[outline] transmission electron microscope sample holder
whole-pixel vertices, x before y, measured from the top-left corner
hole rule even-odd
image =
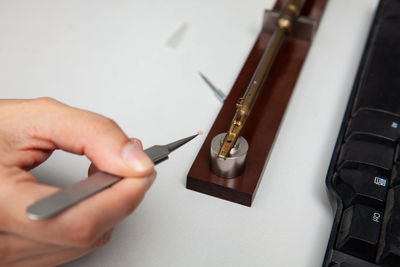
[[[251,115],[247,117],[245,126],[239,133],[248,142],[248,151],[243,173],[237,177],[225,178],[217,175],[211,164],[212,148],[212,141],[218,134],[227,132],[237,111],[236,107],[249,85],[253,79],[269,45],[274,36],[278,22],[282,15],[281,11],[286,1],[278,0],[272,11],[268,10],[265,14],[262,29],[238,77],[225,101],[223,106],[205,140],[187,176],[186,188],[247,206],[251,206],[261,178],[266,162],[297,79],[311,44],[313,34],[316,30],[326,4],[327,0],[311,0],[305,1],[293,29],[286,35],[279,46],[279,50],[274,56],[274,60],[257,98],[251,110]]]

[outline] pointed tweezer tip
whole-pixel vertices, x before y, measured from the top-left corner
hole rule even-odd
[[[168,146],[168,150],[171,152],[190,141],[199,135],[204,134],[201,131],[196,134],[179,140],[171,143],[166,146]]]

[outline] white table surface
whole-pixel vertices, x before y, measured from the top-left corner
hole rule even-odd
[[[71,105],[100,113],[114,119],[128,135],[138,137],[143,141],[145,147],[169,142],[201,130],[208,132],[221,106],[197,72],[202,72],[223,91],[228,93],[259,32],[264,8],[272,8],[273,0],[205,0],[201,1],[163,0],[0,0],[0,90],[3,98],[27,98],[50,96]],[[293,94],[274,147],[253,204],[250,208],[185,189],[186,175],[204,139],[200,137],[173,154],[168,161],[157,166],[158,178],[139,208],[129,217],[116,227],[110,243],[90,254],[64,266],[279,266],[321,266],[331,227],[333,214],[326,194],[324,180],[344,111],[377,2],[376,0],[331,0],[329,4]],[[41,182],[61,186],[72,184],[85,176],[89,162],[84,158],[57,151],[45,164],[33,171]]]

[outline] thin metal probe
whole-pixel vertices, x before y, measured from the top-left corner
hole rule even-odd
[[[201,77],[212,90],[218,99],[222,102],[224,102],[226,98],[226,95],[213,84],[212,84],[210,80],[200,72],[199,73],[199,74]]]

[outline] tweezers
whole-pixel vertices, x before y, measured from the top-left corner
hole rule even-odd
[[[27,208],[26,213],[29,218],[33,220],[43,220],[51,217],[61,212],[83,200],[107,188],[124,178],[100,171],[98,171],[82,181],[60,190],[53,194],[38,201]],[[144,152],[148,155],[155,165],[167,159],[169,154],[170,153],[196,137],[198,134],[164,145],[155,145],[144,150]]]

